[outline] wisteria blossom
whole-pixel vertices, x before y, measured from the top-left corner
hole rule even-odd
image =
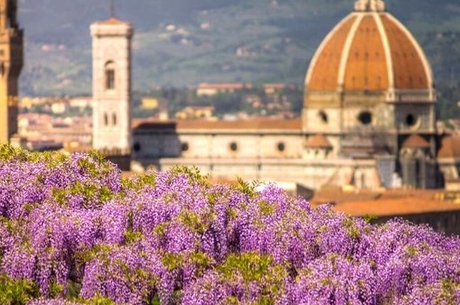
[[[151,172],[123,180],[118,168],[95,153],[67,155],[59,153],[32,153],[4,146],[0,148],[0,304],[56,305],[97,304],[283,304],[460,304],[460,239],[436,233],[426,226],[416,226],[401,220],[395,220],[378,226],[335,212],[328,206],[312,207],[303,199],[290,196],[272,184],[259,191],[251,184],[238,180],[233,185],[213,185],[195,169],[179,167],[167,172]]]

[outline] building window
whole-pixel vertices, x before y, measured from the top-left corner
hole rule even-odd
[[[322,123],[323,123],[327,124],[328,122],[328,116],[325,111],[321,110],[322,111],[319,111],[318,115]]]
[[[105,86],[107,90],[111,89],[115,89],[115,66],[114,62],[110,61],[106,63],[105,68]]]
[[[277,148],[279,152],[283,152],[285,150],[285,146],[284,142],[280,142],[277,144]]]
[[[363,111],[358,115],[358,119],[362,125],[367,125],[371,124],[372,120],[372,113],[368,111]]]
[[[189,144],[187,142],[183,142],[181,145],[181,148],[182,152],[185,152],[189,150]]]
[[[141,150],[141,146],[140,143],[136,142],[135,144],[134,142],[133,149],[135,152],[139,152]]]
[[[104,126],[108,126],[109,122],[108,120],[108,116],[107,113],[104,113]]]
[[[410,127],[414,127],[418,122],[418,119],[416,115],[412,114],[408,114],[405,119],[405,121],[406,125]]]
[[[238,146],[236,142],[231,142],[233,143],[230,143],[229,147],[231,151],[235,151],[234,152],[238,150]]]
[[[116,113],[113,113],[112,116],[112,122],[113,126],[116,126],[117,124],[117,117]]]

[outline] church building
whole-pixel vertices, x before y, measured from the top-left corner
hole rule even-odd
[[[324,39],[312,59],[305,78],[304,101],[301,118],[294,119],[253,118],[231,121],[225,120],[215,121],[193,120],[157,121],[148,120],[131,127],[131,50],[132,26],[114,18],[90,26],[93,39],[94,148],[114,152],[131,157],[131,164],[143,168],[154,166],[160,170],[165,170],[178,164],[197,167],[214,179],[226,179],[238,176],[246,180],[272,181],[294,183],[313,190],[326,186],[352,185],[359,188],[400,187],[436,188],[459,179],[460,157],[460,140],[454,136],[440,134],[436,129],[436,93],[430,65],[423,51],[412,35],[399,21],[386,11],[382,0],[357,0],[353,11],[336,25]]]

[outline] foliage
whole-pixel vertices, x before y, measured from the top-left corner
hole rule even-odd
[[[427,227],[417,226],[401,221],[394,221],[375,227],[363,220],[351,218],[336,213],[326,206],[314,209],[302,199],[291,197],[271,184],[260,191],[252,184],[240,180],[234,185],[213,185],[197,169],[180,167],[167,172],[150,172],[143,176],[122,180],[118,169],[97,154],[38,154],[4,146],[0,151],[0,303],[37,305],[118,304],[338,304],[458,304],[460,300],[460,239],[435,233]]]
[[[4,274],[0,275],[0,304],[9,305],[24,304],[32,298],[38,295],[38,291],[36,286],[33,282],[29,280],[21,279],[14,280]]]
[[[452,82],[450,83],[444,83],[439,85],[437,89],[439,93],[438,94],[438,105],[437,105],[439,112],[439,118],[443,120],[454,119],[458,119],[460,116],[460,82]]]

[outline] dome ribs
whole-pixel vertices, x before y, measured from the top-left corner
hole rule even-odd
[[[436,100],[431,67],[423,51],[411,33],[395,18],[384,10],[384,2],[377,0],[357,0],[357,9],[346,17],[334,27],[323,41],[312,59],[307,75],[305,85],[305,98],[309,99],[310,93],[320,99],[337,102],[344,96],[356,95],[361,97],[368,93],[372,96],[383,96],[387,102],[398,101],[426,101],[430,102]],[[328,93],[330,98],[325,98]]]
[[[310,77],[307,76],[307,85],[309,90],[318,91],[335,91],[337,88],[337,82],[342,53],[348,34],[357,16],[351,16],[338,25],[325,40],[318,50],[313,59]]]
[[[374,19],[373,15],[366,15],[362,20],[355,34],[349,51],[343,83],[345,91],[368,90],[383,91],[389,87],[388,72],[383,44],[377,25]]]
[[[408,34],[401,26],[385,15],[381,15],[381,19],[384,26],[391,51],[391,56],[393,64],[394,84],[395,89],[429,89],[431,85],[430,85],[427,72],[425,67],[423,55],[418,51],[415,39]]]

